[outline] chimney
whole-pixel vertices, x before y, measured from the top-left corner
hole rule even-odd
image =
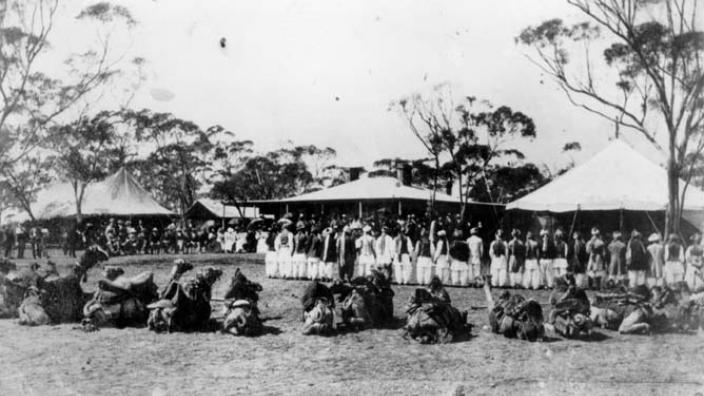
[[[412,178],[412,167],[408,164],[400,161],[396,163],[397,179],[398,181],[407,186],[411,184]]]
[[[360,176],[361,172],[363,168],[361,167],[350,167],[349,170],[349,180],[350,182],[358,180]]]

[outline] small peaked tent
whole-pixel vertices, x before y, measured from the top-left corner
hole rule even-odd
[[[668,202],[667,179],[666,170],[642,155],[630,146],[619,140],[615,140],[605,148],[589,159],[548,184],[506,206],[506,210],[519,210],[537,212],[562,213],[580,211],[617,211],[664,212]],[[697,227],[701,226],[701,215],[704,210],[704,192],[690,185],[686,191],[684,218],[693,225]],[[679,186],[683,188],[684,182]]]
[[[174,216],[173,212],[160,205],[125,169],[121,169],[101,182],[87,185],[81,210],[83,216],[109,215],[116,216]],[[34,211],[37,218],[44,219],[75,216],[76,212],[74,193],[69,183],[65,183],[54,186],[40,193]]]

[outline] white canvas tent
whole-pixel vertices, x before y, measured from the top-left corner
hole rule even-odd
[[[226,205],[216,200],[205,198],[201,198],[194,203],[186,212],[185,217],[190,218],[206,217],[207,218],[224,218],[228,219],[237,218],[249,218],[251,219],[259,217],[259,213],[258,208],[250,206],[241,207],[242,214],[235,205]]]
[[[123,216],[171,216],[175,214],[161,205],[122,167],[119,171],[100,182],[88,185],[85,192],[81,211],[84,216],[104,215]],[[39,193],[36,202],[33,206],[35,217],[39,219],[76,216],[76,207],[73,189],[69,183],[55,185]]]
[[[545,186],[507,205],[506,210],[523,210],[527,211],[561,213],[576,211],[625,210],[634,211],[665,211],[668,202],[667,177],[666,170],[642,155],[627,144],[619,140],[615,140],[604,149],[585,162],[579,165]],[[686,192],[684,218],[696,227],[701,227],[704,211],[704,192],[693,186],[689,186]],[[685,184],[681,181],[681,188]]]

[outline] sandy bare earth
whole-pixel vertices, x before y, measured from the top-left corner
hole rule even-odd
[[[18,326],[14,320],[0,320],[0,395],[92,395],[97,394],[136,395],[215,394],[420,394],[582,394],[693,395],[704,391],[704,337],[676,335],[652,336],[623,336],[605,331],[597,341],[570,341],[558,338],[546,343],[530,343],[505,339],[487,331],[486,310],[470,310],[470,320],[475,326],[471,340],[447,345],[418,345],[402,338],[399,329],[372,330],[329,337],[301,336],[299,298],[305,282],[265,279],[260,257],[246,256],[202,255],[188,257],[200,265],[215,265],[225,269],[225,276],[217,284],[214,297],[221,297],[235,268],[239,265],[251,279],[262,283],[261,309],[267,325],[267,334],[256,338],[241,338],[213,333],[181,334],[156,334],[143,329],[106,329],[88,334],[67,325],[32,328]],[[128,274],[154,270],[158,284],[164,284],[172,257],[111,259],[111,263],[123,265]],[[454,303],[463,309],[484,304],[482,290],[453,288],[449,290]],[[403,307],[413,287],[395,287],[395,313],[402,325]],[[85,290],[94,290],[100,269],[92,269]],[[542,302],[548,298],[545,292],[531,293]],[[61,271],[65,271],[69,260],[59,259]]]

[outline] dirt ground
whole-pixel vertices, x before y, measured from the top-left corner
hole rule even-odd
[[[127,395],[236,394],[444,394],[448,395],[507,394],[586,394],[691,395],[704,393],[704,337],[693,335],[625,336],[603,330],[594,341],[572,341],[554,337],[549,342],[531,343],[506,339],[488,332],[486,310],[471,308],[469,318],[474,327],[471,340],[445,345],[419,345],[403,339],[399,329],[369,330],[330,337],[304,336],[300,333],[301,318],[299,297],[306,282],[266,279],[260,256],[202,255],[187,257],[198,265],[215,265],[225,270],[225,276],[215,285],[214,298],[222,297],[230,277],[238,266],[252,279],[263,284],[260,308],[266,321],[266,334],[255,338],[239,338],[218,333],[156,334],[145,329],[105,329],[92,333],[84,333],[70,324],[31,328],[18,326],[15,320],[0,320],[0,395],[85,395],[104,394]],[[122,265],[128,275],[153,270],[158,285],[164,284],[174,256],[111,259],[109,263]],[[482,290],[449,288],[453,302],[462,309],[485,305]],[[403,323],[403,307],[414,287],[395,287],[395,316]],[[84,289],[93,290],[100,274],[100,269],[92,269]],[[543,302],[547,300],[547,292],[524,292]],[[60,271],[66,271],[70,260],[58,258]]]

